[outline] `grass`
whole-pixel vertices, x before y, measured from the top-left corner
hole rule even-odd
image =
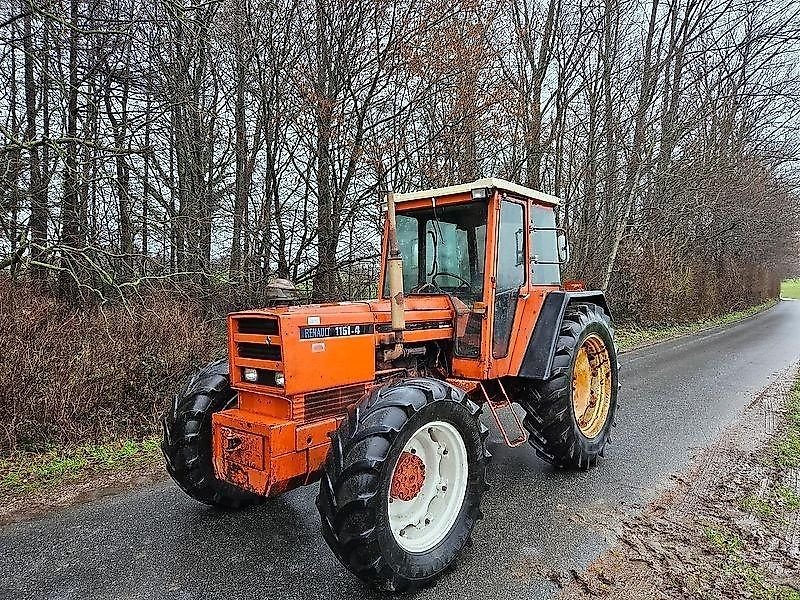
[[[800,600],[800,594],[793,588],[781,585],[773,585],[768,583],[761,566],[749,561],[746,556],[746,546],[744,541],[735,533],[724,527],[705,526],[703,532],[706,541],[725,559],[725,568],[736,575],[744,584],[749,592],[749,597],[759,600]]]
[[[762,543],[749,536],[740,536],[735,528],[721,523],[701,524],[701,532],[708,545],[707,552],[717,557],[712,562],[717,565],[717,572],[732,576],[743,596],[757,600],[800,600],[800,593],[797,589],[772,581],[759,548]],[[765,494],[750,493],[740,501],[739,508],[760,518],[769,536],[773,535],[776,528],[785,526],[786,522],[783,517],[788,513],[800,510],[800,496],[796,491],[777,482],[785,468],[800,468],[800,376],[795,381],[786,400],[786,427],[773,442],[775,452],[774,475],[771,485]]]
[[[629,349],[694,333],[717,326],[738,321],[762,311],[775,305],[777,300],[771,300],[762,304],[739,311],[729,313],[701,321],[691,323],[648,327],[633,326],[621,327],[616,330],[615,336],[621,350]],[[800,280],[798,280],[798,294],[800,294]]]
[[[800,496],[792,489],[782,485],[778,484],[768,491],[766,498],[753,494],[746,496],[740,501],[739,506],[742,511],[755,515],[764,520],[781,518],[784,514],[794,512],[800,509]]]
[[[726,529],[709,526],[704,528],[704,535],[706,539],[713,547],[727,555],[731,555],[739,553],[744,546],[743,541],[734,533]]]
[[[776,513],[775,508],[768,502],[764,499],[754,495],[749,495],[742,500],[740,505],[743,511],[757,515],[763,519],[773,518]]]
[[[781,468],[800,468],[800,378],[797,378],[790,392],[786,406],[787,429],[785,433],[778,441],[776,447],[776,461]],[[760,568],[744,561],[739,555],[733,556],[728,552],[730,564],[743,579],[756,600],[800,600],[800,593],[795,589],[784,586],[774,586],[767,584]],[[776,506],[750,495],[742,501],[742,508],[763,518],[775,517],[776,511],[789,512],[800,510],[800,496],[792,489],[782,485],[776,485],[772,491]],[[791,280],[797,283],[796,293],[800,294],[800,280]]]
[[[800,510],[800,496],[794,490],[783,485],[777,484],[767,494],[766,498],[753,494],[746,496],[740,501],[739,506],[742,511],[750,513],[759,517],[763,520],[780,518],[782,515]]]
[[[783,510],[791,512],[800,510],[800,496],[794,490],[782,485],[780,485],[775,487],[775,492],[779,503]]]
[[[32,453],[18,452],[0,460],[0,497],[11,494],[27,493],[61,482],[79,480],[96,473],[124,470],[158,460],[160,456],[158,439],[150,438],[142,441],[123,440],[104,443],[84,445],[66,449],[55,449],[42,453]]]
[[[792,279],[784,280],[781,284],[781,297],[786,298],[796,299],[800,299],[800,278],[796,278]]]
[[[787,413],[787,429],[785,434],[779,441],[776,447],[777,461],[780,466],[786,468],[800,468],[800,378],[795,383],[791,391],[786,405]]]

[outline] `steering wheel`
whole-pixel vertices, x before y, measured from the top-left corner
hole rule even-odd
[[[420,294],[430,288],[434,294],[443,292],[433,282],[427,282],[420,285],[414,287],[410,290],[410,294]]]
[[[470,288],[472,284],[459,276],[448,272],[439,271],[431,276],[431,283],[440,287],[436,283],[436,278],[441,276],[445,276],[453,278],[460,282],[461,284],[459,288],[463,287]]]

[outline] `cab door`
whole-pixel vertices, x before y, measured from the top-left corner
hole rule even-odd
[[[495,260],[494,295],[492,315],[491,360],[495,367],[492,371],[502,370],[502,365],[510,353],[515,325],[519,322],[520,300],[526,298],[528,285],[526,207],[526,202],[502,196],[499,204]]]

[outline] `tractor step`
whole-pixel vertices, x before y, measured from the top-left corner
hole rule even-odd
[[[478,386],[481,390],[492,415],[497,426],[502,435],[505,442],[509,447],[514,448],[520,446],[528,441],[528,434],[514,408],[512,402],[507,393],[501,381],[499,379],[495,381],[499,393],[495,393],[493,396],[489,394],[483,382],[479,383]],[[518,433],[512,440],[500,418],[500,412],[506,409],[509,409],[513,418]]]

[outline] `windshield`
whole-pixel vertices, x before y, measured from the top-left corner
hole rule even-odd
[[[403,260],[404,294],[415,294],[450,293],[468,304],[482,299],[487,209],[485,202],[473,202],[467,204],[433,207],[398,213],[396,218],[398,241]]]

